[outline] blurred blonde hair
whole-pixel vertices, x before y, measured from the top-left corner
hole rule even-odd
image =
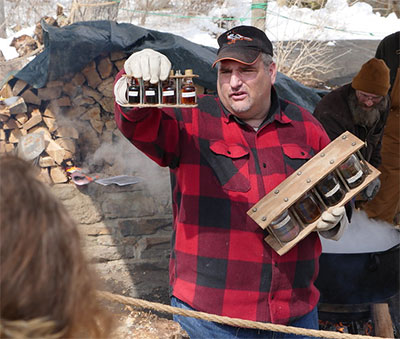
[[[37,179],[35,168],[29,163],[14,156],[7,155],[0,157],[0,275],[0,337],[57,337],[69,338],[80,337],[104,338],[110,333],[112,324],[111,315],[100,305],[96,295],[96,279],[94,274],[89,268],[81,248],[80,237],[75,223],[60,201],[51,193],[48,187]]]

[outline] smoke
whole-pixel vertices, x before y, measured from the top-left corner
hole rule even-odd
[[[400,244],[400,232],[391,225],[381,220],[370,219],[364,211],[356,210],[353,213],[352,219],[342,237],[337,241],[325,239],[321,237],[322,248],[324,253],[368,253],[385,251],[399,244]]]
[[[120,175],[128,175],[137,176],[143,179],[151,194],[163,200],[169,200],[170,194],[169,171],[167,168],[163,168],[159,166],[131,144],[126,138],[118,132],[112,143],[103,142],[93,154],[86,157],[82,165],[87,168],[92,172],[96,172],[101,178]]]

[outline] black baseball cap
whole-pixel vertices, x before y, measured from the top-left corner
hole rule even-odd
[[[217,54],[217,58],[211,67],[214,67],[217,62],[225,59],[229,59],[250,65],[256,61],[261,52],[268,54],[273,56],[273,47],[271,42],[263,31],[253,26],[249,26],[241,25],[243,26],[238,26],[231,29],[222,34],[218,39],[219,49]]]

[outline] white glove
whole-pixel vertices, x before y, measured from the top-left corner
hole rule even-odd
[[[331,213],[327,211],[323,212],[320,219],[317,224],[316,229],[324,238],[335,240],[339,240],[348,224],[348,220],[346,215],[346,211],[344,206],[340,206],[342,207],[337,207],[333,209]],[[333,229],[340,223],[340,225],[337,229]]]
[[[131,75],[137,79],[141,78],[145,81],[150,81],[153,85],[161,80],[165,80],[168,76],[171,68],[171,64],[166,56],[158,52],[151,49],[143,49],[142,51],[134,53],[124,62],[124,67],[126,74]]]
[[[114,92],[115,100],[119,105],[123,105],[128,104],[127,93],[128,81],[130,80],[126,77],[123,76],[115,83],[114,88]]]

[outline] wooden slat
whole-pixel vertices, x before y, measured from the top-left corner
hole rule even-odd
[[[388,338],[394,338],[393,326],[390,313],[389,308],[387,303],[378,303],[376,304],[372,304],[372,308],[373,320],[374,324],[375,336],[379,337]]]

